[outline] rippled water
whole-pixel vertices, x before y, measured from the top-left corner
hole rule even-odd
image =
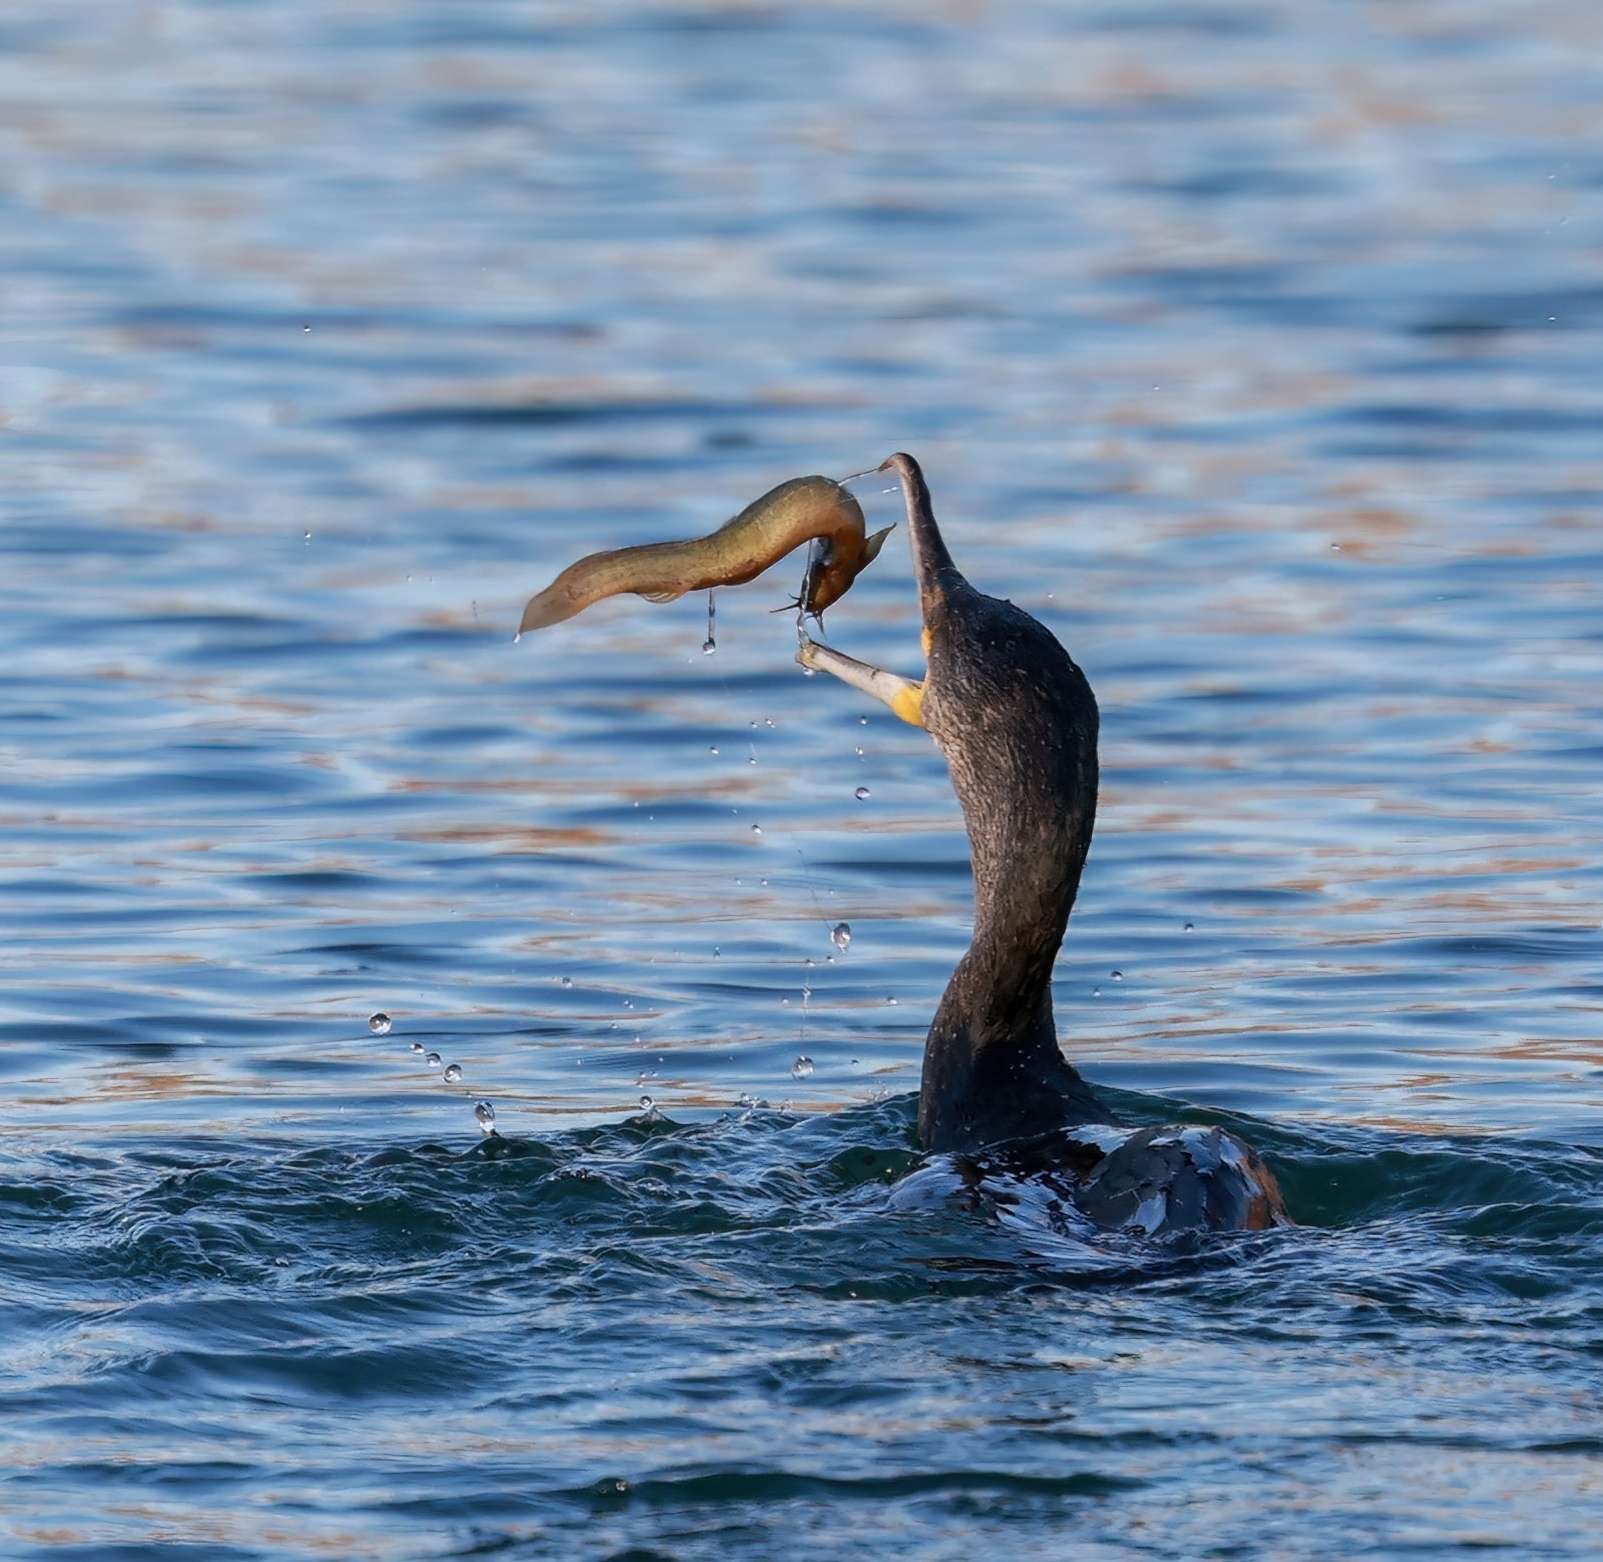
[[[1592,1556],[1602,1511],[1603,819],[1599,809],[1603,448],[1603,13],[1578,4],[1076,6],[162,3],[16,1],[0,17],[0,1079],[0,1534],[16,1558],[833,1555],[1390,1556],[1502,1545],[1522,1556]],[[967,931],[967,851],[944,769],[925,736],[790,662],[792,569],[720,599],[717,654],[702,656],[705,602],[609,604],[513,646],[521,600],[582,550],[704,530],[785,476],[861,469],[898,447],[921,456],[958,563],[1051,624],[1089,673],[1103,706],[1102,814],[1055,993],[1067,1050],[1133,1119],[1230,1122],[1277,1168],[1297,1230],[1174,1244],[1074,1243],[1017,1208],[933,1209],[903,1196],[922,1031]],[[843,650],[916,672],[917,615],[900,534],[828,623]],[[897,500],[860,484],[874,524],[898,518]]]

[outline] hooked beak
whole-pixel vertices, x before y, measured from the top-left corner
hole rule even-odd
[[[928,489],[918,463],[909,454],[898,452],[887,458],[875,471],[894,471],[901,483],[908,522],[910,546],[920,598],[921,616],[928,632],[935,611],[944,604],[950,585],[961,580],[934,518]]]

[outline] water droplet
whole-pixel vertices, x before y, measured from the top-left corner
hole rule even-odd
[[[740,1108],[751,1109],[755,1104],[755,1099],[748,1093],[742,1092],[738,1099],[737,1104]]]
[[[560,985],[565,988],[571,988],[573,984],[571,977],[563,976],[560,980]]]
[[[431,1068],[436,1068],[440,1067],[443,1061],[442,1057],[438,1052],[430,1051],[425,1055],[425,1065]]]
[[[816,669],[810,666],[804,666],[802,669],[803,676],[810,678],[816,676]]]
[[[1093,987],[1091,994],[1091,996],[1095,998],[1101,996],[1101,987]]]
[[[709,745],[709,753],[715,755],[719,755],[719,749],[717,745]]]
[[[637,1086],[645,1083],[650,1079],[656,1077],[657,1070],[640,1070],[637,1074],[635,1082]]]
[[[755,836],[759,837],[763,835],[763,831],[761,826],[757,824],[753,824],[751,827],[751,833]]]
[[[860,786],[855,789],[854,796],[858,801],[867,800],[871,795],[870,789],[866,786]]]
[[[443,1075],[444,1083],[453,1084],[460,1082],[463,1076],[463,1071],[461,1065],[457,1063],[452,1063],[445,1068]]]
[[[860,716],[858,719],[859,725],[866,726],[868,721],[867,716]]]
[[[793,1077],[800,1079],[810,1077],[814,1072],[814,1064],[810,1057],[803,1055],[796,1058],[791,1070]]]
[[[423,1044],[417,1040],[410,1043],[410,1050],[414,1053],[421,1053],[425,1050]]]
[[[1123,978],[1123,972],[1117,969],[1113,969],[1110,973],[1111,980],[1115,982],[1122,982]]]
[[[894,996],[887,996],[886,1003],[889,1006],[898,1006],[899,1000]]]
[[[487,1101],[479,1101],[474,1108],[474,1116],[482,1132],[486,1135],[494,1134],[495,1111],[493,1105]]]
[[[657,1113],[654,1098],[648,1094],[642,1094],[639,1099],[639,1105],[642,1112],[649,1118],[654,1117]]]
[[[1193,923],[1188,921],[1183,926],[1183,931],[1187,933],[1194,932],[1195,928]]]
[[[306,531],[303,535],[304,540],[308,541],[312,540],[313,534],[311,531]]]
[[[515,645],[520,643],[522,638],[522,631],[514,633],[513,642]]]
[[[714,946],[712,953],[714,958],[716,959],[721,957],[721,948],[718,946]]]
[[[857,745],[855,748],[855,755],[860,758],[864,756],[865,751],[863,745]]]
[[[748,765],[753,766],[757,765],[758,761],[756,756],[754,755],[748,758]]]
[[[764,720],[764,725],[769,728],[774,728],[774,722],[771,717],[766,717]]]
[[[371,1033],[378,1035],[388,1035],[392,1028],[392,1021],[389,1015],[382,1012],[378,1012],[371,1015],[368,1021],[368,1027]]]
[[[831,931],[831,939],[836,948],[843,954],[848,950],[853,935],[849,924],[843,921],[835,925]]]
[[[716,650],[716,644],[714,639],[710,637],[703,641],[701,648],[703,655],[709,655],[714,654]]]

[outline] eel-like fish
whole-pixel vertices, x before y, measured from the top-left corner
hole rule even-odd
[[[824,541],[823,553],[810,570],[799,606],[815,616],[840,599],[880,550],[891,527],[865,537],[864,515],[856,499],[835,481],[812,475],[780,484],[709,535],[691,540],[646,544],[593,553],[572,564],[526,604],[518,633],[564,621],[602,598],[630,592],[654,602],[672,601],[689,591],[748,582],[797,547],[815,538]]]

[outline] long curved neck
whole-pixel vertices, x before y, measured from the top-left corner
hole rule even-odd
[[[972,940],[943,993],[926,1043],[919,1113],[920,1138],[930,1149],[962,1148],[1039,1133],[1071,1122],[1108,1121],[1111,1117],[1059,1050],[1051,996],[1051,978],[1091,839],[1096,790],[1094,745],[1083,785],[1065,799],[1039,772],[1024,768],[1031,756],[994,754],[984,777],[969,772],[958,756],[948,754],[969,837],[975,894],[975,922]]]
[[[972,941],[949,982],[926,1040],[919,1112],[920,1139],[930,1149],[956,1149],[1040,1133],[1069,1123],[1112,1120],[1057,1047],[1049,983],[1092,836],[1098,783],[1096,702],[1085,677],[1047,629],[1020,608],[977,592],[958,571],[940,533],[922,472],[913,457],[897,452],[879,467],[897,472],[903,492],[929,662],[920,703],[921,719],[945,757],[966,820],[975,888],[975,925]]]

